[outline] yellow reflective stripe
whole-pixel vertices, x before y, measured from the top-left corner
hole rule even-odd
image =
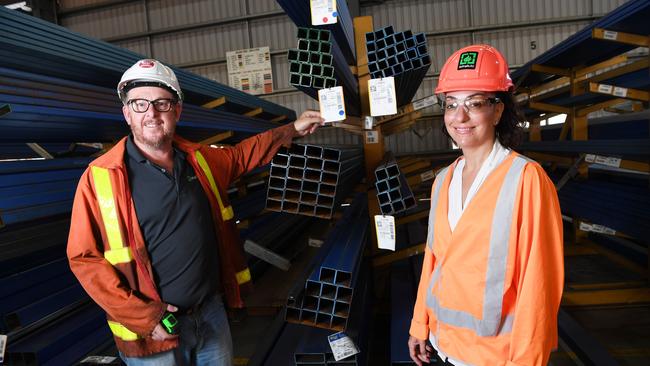
[[[196,159],[199,165],[204,172],[209,182],[211,188],[216,198],[220,208],[222,218],[224,221],[232,219],[234,216],[232,206],[224,207],[223,203],[215,182],[209,166],[207,162],[198,149],[195,153]]]
[[[142,337],[133,332],[128,329],[120,323],[108,320],[108,324],[110,329],[115,336],[125,341],[134,341]]]
[[[237,283],[240,285],[250,281],[251,280],[251,276],[249,268],[248,268],[236,273],[236,275]]]
[[[130,247],[124,247],[122,248],[109,250],[104,252],[104,256],[107,261],[113,265],[120,263],[127,263],[133,260],[133,258]]]
[[[112,250],[123,248],[124,246],[119,226],[114,198],[108,170],[100,167],[92,166],[91,171],[93,176],[95,189],[109,245]]]

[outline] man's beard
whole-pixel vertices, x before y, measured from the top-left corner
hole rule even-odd
[[[152,149],[157,150],[166,145],[173,140],[174,131],[165,129],[163,124],[163,135],[154,137],[147,136],[143,133],[145,128],[143,124],[135,128],[131,125],[131,130],[134,136],[135,140],[139,142]]]

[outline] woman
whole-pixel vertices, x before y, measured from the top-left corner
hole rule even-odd
[[[448,167],[439,172],[432,189],[427,245],[408,344],[411,357],[418,366],[430,361],[434,353],[444,364],[481,366],[547,365],[551,350],[557,346],[557,314],[562,293],[563,274],[562,224],[558,198],[553,184],[538,164],[512,150],[522,130],[521,121],[512,96],[513,84],[508,73],[508,65],[499,51],[489,45],[473,45],[457,51],[445,63],[435,92],[444,94],[443,106],[446,131],[464,154]]]

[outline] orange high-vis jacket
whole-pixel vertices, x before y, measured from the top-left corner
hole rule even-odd
[[[74,201],[67,250],[67,254],[71,269],[87,293],[105,312],[118,349],[127,357],[140,357],[172,349],[178,346],[178,339],[155,341],[150,336],[166,309],[156,287],[148,251],[136,215],[124,159],[126,137],[106,153],[91,163],[80,179]],[[174,145],[186,153],[188,162],[193,168],[205,192],[210,204],[219,254],[221,287],[226,304],[231,307],[243,307],[239,288],[250,284],[250,273],[246,265],[238,232],[234,222],[232,209],[228,202],[227,190],[232,181],[258,166],[269,163],[281,145],[289,145],[297,133],[292,123],[262,133],[244,140],[235,146],[218,149],[194,143],[175,137]]]
[[[410,332],[412,336],[422,340],[428,339],[431,332],[438,348],[450,358],[475,366],[520,366],[547,365],[551,352],[557,345],[557,317],[564,281],[562,220],[556,189],[540,165],[512,151],[490,174],[465,209],[455,229],[451,231],[448,220],[448,198],[450,181],[457,161],[439,173],[432,188],[428,235],[422,272]]]

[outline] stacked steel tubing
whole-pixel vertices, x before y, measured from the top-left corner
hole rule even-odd
[[[305,227],[311,223],[313,218],[289,214],[272,212],[257,220],[252,224],[247,231],[246,235],[241,235],[244,242],[244,249],[249,245],[256,245],[276,254],[289,261],[293,258],[292,249],[296,243],[294,239],[304,231]],[[268,268],[270,264],[276,265],[255,256],[251,256],[248,261],[249,266],[253,279],[258,279]],[[288,268],[281,268],[287,271]]]
[[[112,340],[112,335],[107,325],[105,313],[95,303],[83,303],[61,312],[58,316],[40,327],[37,332],[17,332],[9,335],[5,357],[5,363],[12,365],[70,365],[75,364],[98,346]]]
[[[317,90],[337,86],[337,81],[334,74],[334,69],[332,65],[333,59],[331,52],[332,44],[330,40],[331,35],[329,31],[323,29],[307,28],[300,27],[297,34],[298,42],[297,49],[290,49],[288,53],[288,59],[290,63],[290,84],[298,88],[304,92],[317,99]]]
[[[350,320],[348,325],[345,330],[345,334],[350,337],[360,352],[354,355],[350,356],[338,361],[336,361],[329,345],[327,336],[333,333],[329,330],[314,328],[310,328],[302,338],[295,348],[294,357],[294,364],[297,366],[312,365],[346,365],[355,366],[366,365],[368,354],[368,343],[370,330],[371,306],[372,297],[371,292],[372,285],[367,265],[360,269],[361,274],[357,289],[358,291],[350,316]]]
[[[114,88],[123,72],[140,59],[145,58],[135,53],[104,42],[80,35],[67,29],[31,16],[4,7],[0,9],[0,57],[3,61],[3,66],[83,82],[91,81],[95,85]],[[215,82],[183,70],[172,67],[186,96],[186,102],[201,105],[219,97],[225,96],[229,102],[246,110],[262,107],[264,116],[275,117],[284,115],[290,120],[296,119],[294,111],[263,99]]]
[[[387,152],[382,163],[379,164],[375,170],[375,175],[376,179],[375,184],[380,209],[383,215],[392,215],[409,209],[416,205],[416,202],[412,192],[404,176],[401,172],[396,161],[391,152]]]
[[[360,167],[362,163],[361,149],[345,149],[341,150],[315,145],[294,144],[289,148],[282,148],[272,160],[267,195],[266,208],[271,211],[284,212],[324,218],[331,218],[336,205],[349,191],[360,178]]]
[[[0,68],[0,104],[9,104],[12,111],[0,118],[0,142],[28,142],[113,141],[127,134],[129,130],[122,116],[120,103],[113,88],[98,87],[94,85],[5,68]],[[176,131],[188,139],[197,140],[209,137],[220,131],[231,130],[247,136],[261,132],[273,126],[269,122],[220,110],[211,110],[186,103]]]
[[[66,258],[60,258],[53,261],[0,279],[0,297],[4,298],[0,306],[0,331],[7,333],[32,324],[48,315],[86,298],[85,293],[70,271]]]
[[[431,64],[431,58],[428,52],[426,37],[424,33],[413,34],[410,30],[402,32],[394,32],[392,25],[375,31],[366,33],[366,46],[368,61],[368,68],[372,78],[394,77],[398,108],[410,102],[415,95]]]
[[[85,158],[69,158],[65,159],[34,160],[3,162],[0,166],[0,226],[13,225],[47,217],[69,213],[71,209],[77,182],[91,159]]]
[[[353,23],[345,1],[337,2],[338,20],[337,24],[317,26],[320,29],[331,31],[331,49],[332,61],[331,65],[334,69],[334,74],[339,86],[343,87],[346,104],[346,111],[348,115],[360,116],[359,102],[358,81],[350,69],[350,65],[356,65],[356,55],[354,37]],[[303,28],[312,27],[309,1],[303,0],[277,0],[278,4],[282,7],[296,25]],[[297,87],[313,98],[317,99],[317,90],[306,90],[304,86]],[[308,62],[299,52],[298,57],[301,62]],[[293,57],[290,51],[289,60]],[[323,64],[328,65],[324,61]]]
[[[11,275],[60,258],[65,251],[70,223],[69,216],[57,219],[32,221],[26,223],[9,226],[0,229],[0,271],[0,278]]]
[[[625,176],[614,176],[610,173],[600,178],[590,170],[590,179],[585,181],[569,180],[558,192],[562,212],[567,215],[587,220],[592,223],[602,225],[623,233],[641,241],[647,242],[650,235],[650,226],[648,226],[648,217],[650,217],[650,193],[647,186],[647,176],[642,175],[636,178]]]
[[[301,323],[327,329],[340,330],[346,329],[357,286],[359,269],[363,250],[368,235],[369,219],[367,213],[367,207],[359,209],[360,202],[367,202],[362,194],[356,197],[353,207],[346,210],[355,214],[344,216],[330,233],[322,249],[329,251],[317,258],[321,261],[314,264],[303,288],[297,287],[290,295],[287,305],[286,321]]]
[[[588,135],[590,140],[603,139],[603,140],[618,139],[633,139],[642,136],[650,136],[650,125],[647,123],[650,118],[650,110],[647,109],[640,112],[635,112],[588,119]],[[558,140],[563,126],[562,124],[541,127],[541,136],[543,141],[547,141]],[[567,136],[568,140],[572,136]]]
[[[344,92],[346,111],[352,115],[359,115],[358,98],[348,97],[358,95],[358,91],[351,87],[356,87],[355,80],[349,79],[353,76],[348,67],[343,71],[335,70],[333,50],[330,31],[322,29],[299,27],[297,34],[298,42],[297,49],[289,49],[288,54],[288,60],[290,64],[290,84],[313,98],[318,100],[318,90],[342,85]],[[343,73],[343,79],[338,73]],[[342,79],[342,83],[337,82]]]
[[[346,1],[337,1],[337,23],[317,26],[320,28],[328,30],[332,32],[334,46],[339,49],[340,54],[346,62],[351,65],[356,63],[356,53],[353,22]],[[297,27],[311,27],[311,21],[310,2],[306,0],[277,0],[277,2],[284,10]]]

